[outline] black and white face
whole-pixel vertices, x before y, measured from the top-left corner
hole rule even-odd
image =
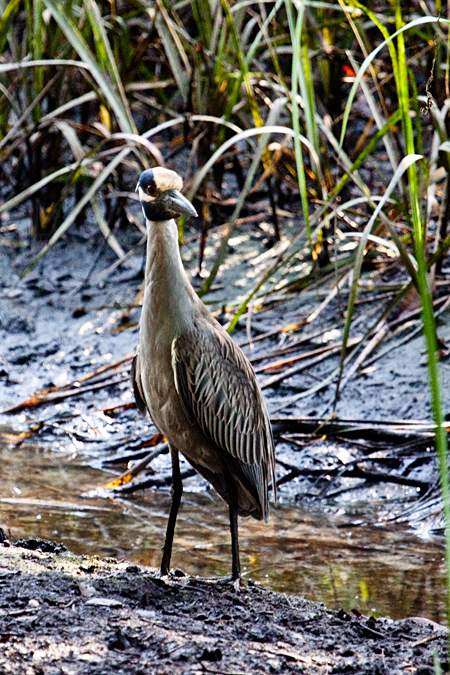
[[[149,220],[155,222],[159,222],[169,220],[178,215],[185,214],[197,217],[197,212],[190,202],[181,194],[182,180],[180,176],[175,172],[162,167],[157,167],[144,171],[140,176],[136,187],[141,203],[145,217]]]

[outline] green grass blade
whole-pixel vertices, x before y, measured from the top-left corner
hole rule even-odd
[[[209,170],[220,157],[232,146],[241,140],[255,136],[271,134],[282,134],[294,137],[295,131],[286,126],[269,125],[261,127],[248,129],[236,135],[229,139],[221,145],[202,168],[196,175],[188,194],[188,198],[192,199],[196,191]],[[314,160],[317,160],[314,150],[308,139],[301,135],[299,139],[308,149]]]
[[[335,397],[335,406],[339,395],[339,389],[342,376],[353,313],[361,270],[368,238],[374,224],[379,214],[399,181],[403,175],[411,166],[423,157],[416,154],[404,157],[389,184],[383,196],[365,227],[358,247],[356,259],[353,271],[353,280],[349,297],[343,335],[341,357],[338,380]]]
[[[95,195],[98,190],[104,183],[117,166],[120,164],[131,150],[131,149],[125,146],[103,170],[99,176],[95,180],[82,198],[71,211],[47,243],[33,260],[26,268],[21,275],[23,279],[60,239],[76,219],[79,214]]]
[[[72,66],[76,68],[81,68],[87,70],[91,69],[89,64],[84,62],[71,59],[40,59],[38,60],[22,61],[3,64],[0,64],[0,73],[4,73],[16,70],[26,69],[31,67],[50,66]]]
[[[96,43],[97,52],[102,55],[103,68],[106,68],[116,88],[129,124],[134,133],[137,133],[122,81],[120,75],[118,67],[105,30],[102,17],[97,3],[92,0],[87,0],[87,12]]]
[[[31,197],[37,192],[51,182],[78,169],[80,165],[78,162],[64,167],[46,176],[31,186],[30,186],[6,202],[0,205],[0,214],[11,210],[15,208],[20,204]]]
[[[56,0],[44,0],[47,7],[64,34],[80,57],[83,62],[85,62],[105,99],[109,104],[115,115],[118,123],[122,131],[134,133],[134,126],[130,122],[127,112],[116,92],[111,79],[108,74],[104,73],[99,66],[94,56],[79,29],[67,15],[61,3]]]
[[[237,58],[240,70],[241,76],[244,82],[247,100],[250,106],[254,123],[258,127],[263,126],[263,121],[261,117],[251,81],[248,67],[248,63],[244,55],[239,36],[239,32],[235,24],[234,20],[228,0],[221,0],[226,19],[230,30],[235,49],[235,53]]]
[[[301,145],[300,140],[300,117],[298,103],[298,82],[302,72],[301,65],[301,34],[303,25],[304,7],[302,2],[295,23],[292,8],[292,0],[286,0],[286,7],[293,49],[291,88],[292,121],[294,132],[294,144],[297,172],[297,177],[302,205],[302,209],[311,251],[313,247],[309,214],[309,206]]]
[[[0,53],[4,52],[5,45],[8,38],[8,34],[11,28],[13,20],[16,16],[20,4],[20,0],[10,0],[4,10],[0,20]]]
[[[358,72],[349,94],[343,116],[342,127],[340,141],[341,145],[343,144],[349,117],[354,98],[358,87],[369,65],[383,48],[395,39],[399,35],[417,26],[425,24],[441,22],[450,25],[450,20],[429,16],[416,19],[410,22],[398,30],[392,35],[377,46],[364,60]]]
[[[157,2],[158,13],[155,20],[155,26],[159,34],[164,47],[165,54],[169,63],[174,77],[185,104],[187,103],[189,95],[189,88],[192,71],[189,61],[180,39],[162,2]]]
[[[194,0],[191,4],[192,11],[196,22],[201,44],[210,46],[213,32],[213,20],[211,12],[211,6],[209,0]]]

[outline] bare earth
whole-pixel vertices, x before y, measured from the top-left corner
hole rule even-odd
[[[7,541],[0,546],[0,673],[35,675],[106,675],[110,673],[131,675],[215,673],[233,675],[261,673],[357,674],[362,675],[413,673],[424,675],[433,673],[433,651],[445,660],[448,633],[446,628],[426,619],[412,618],[399,621],[347,615],[297,597],[270,592],[250,583],[236,592],[232,584],[186,576],[180,569],[169,579],[159,579],[155,570],[109,559],[78,557],[51,542],[31,539],[12,546]]]

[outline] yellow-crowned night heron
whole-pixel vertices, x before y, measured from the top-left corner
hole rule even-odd
[[[137,406],[143,415],[148,410],[155,425],[166,438],[170,447],[173,474],[172,501],[161,565],[161,575],[169,574],[173,538],[177,514],[183,490],[179,465],[179,450],[200,474],[207,479],[229,506],[230,525],[232,544],[232,579],[240,578],[238,535],[238,515],[267,520],[269,515],[268,486],[269,478],[275,490],[275,458],[270,422],[262,394],[251,366],[241,350],[209,312],[193,290],[182,264],[178,243],[178,232],[174,217],[180,214],[197,216],[195,209],[181,193],[182,181],[178,174],[163,167],[145,170],[140,176],[137,187],[147,225],[147,255],[145,275],[145,291],[141,317],[139,342],[132,368],[132,380]]]

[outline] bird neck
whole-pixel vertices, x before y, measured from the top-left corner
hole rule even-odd
[[[156,311],[167,312],[179,318],[181,323],[188,318],[193,304],[197,298],[184,269],[181,258],[178,240],[178,231],[176,222],[172,219],[159,222],[147,221],[147,238],[146,283],[146,292],[151,298],[151,303]]]

